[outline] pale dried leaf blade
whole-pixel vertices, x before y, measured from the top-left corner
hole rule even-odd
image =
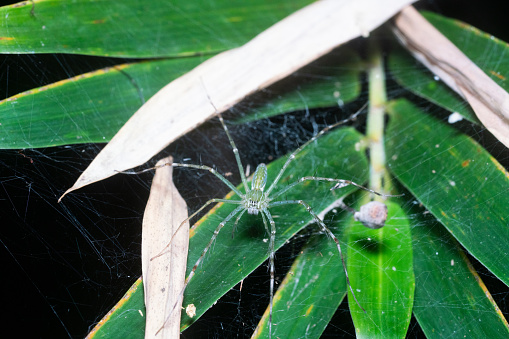
[[[220,54],[206,61],[191,71],[167,85],[142,106],[98,155],[73,186],[64,195],[74,190],[144,163],[173,141],[213,116],[215,112],[213,105],[221,112],[231,107],[248,95],[268,86],[294,72],[340,45],[357,37],[367,35],[394,15],[401,9],[416,0],[322,0],[314,3],[298,11],[269,28],[241,47]]]
[[[410,6],[401,11],[395,19],[394,31],[402,43],[412,54],[451,88],[464,98],[471,106],[479,119],[493,135],[509,148],[509,94],[488,76],[453,44],[435,28],[414,8]]]
[[[142,265],[146,312],[146,323],[145,338],[178,338],[180,333],[181,303],[181,293],[184,286],[189,240],[189,224],[185,223],[174,236],[170,247],[166,248],[178,228],[187,217],[187,206],[174,185],[172,179],[172,166],[165,166],[157,169],[152,183],[150,195],[144,214],[142,236]],[[172,157],[160,160],[157,165],[172,163]],[[166,254],[155,257],[162,253]]]

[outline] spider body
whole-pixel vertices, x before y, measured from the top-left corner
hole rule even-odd
[[[261,211],[266,210],[269,206],[269,201],[264,191],[265,186],[267,181],[267,168],[265,164],[261,162],[257,167],[252,179],[251,186],[251,190],[246,187],[246,194],[240,198],[242,198],[244,208],[247,210],[248,214],[257,215]]]

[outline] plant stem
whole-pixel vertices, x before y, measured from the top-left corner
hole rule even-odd
[[[378,192],[383,192],[384,186],[384,180],[386,176],[385,165],[384,132],[384,122],[386,98],[385,78],[383,62],[383,58],[376,39],[371,39],[368,58],[369,66],[368,74],[369,88],[369,108],[367,120],[367,139],[370,152],[370,169],[369,188]]]

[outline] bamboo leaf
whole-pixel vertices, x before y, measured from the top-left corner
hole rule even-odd
[[[499,61],[508,58],[509,49],[506,43],[463,22],[447,18],[431,12],[422,12],[423,16],[436,28],[452,42],[467,56],[477,64],[490,78],[507,91],[509,90],[509,85],[506,79],[509,73],[509,66],[505,63]],[[470,106],[457,94],[425,68],[418,66],[418,62],[403,49],[398,48],[389,55],[389,66],[395,78],[399,83],[418,95],[453,112],[458,112],[473,123],[480,123]]]
[[[182,320],[183,328],[189,326],[224,294],[268,258],[267,243],[263,240],[268,238],[260,216],[251,216],[246,214],[242,218],[232,239],[231,227],[225,228],[216,239],[214,248],[206,254],[207,258],[198,268],[186,291],[183,306],[194,304],[197,308],[197,317],[192,319],[184,314]],[[288,169],[278,186],[279,190],[302,176],[319,174],[326,177],[351,178],[358,183],[366,180],[367,161],[362,151],[355,148],[362,136],[352,128],[334,131],[318,140],[317,145],[311,144],[300,154]],[[235,206],[225,204],[216,206],[207,217],[201,220],[192,228],[188,266],[188,274],[208,242],[217,226]],[[280,247],[297,232],[313,220],[310,215],[301,205],[289,205],[271,209],[277,227],[276,248]],[[313,209],[318,213],[339,198],[354,190],[350,187],[343,189],[339,192],[330,191],[331,186],[323,183],[312,182],[308,184],[298,185],[288,192],[282,200],[304,199],[311,204]],[[282,157],[268,165],[268,184],[273,180],[286,159]],[[322,254],[330,260],[339,260],[334,251]],[[332,241],[324,236],[324,241]]]
[[[120,65],[84,74],[46,86],[31,90],[0,101],[0,114],[2,121],[0,128],[0,148],[33,148],[82,143],[103,142],[109,141],[136,110],[147,100],[170,81],[182,75],[203,61],[203,57],[186,58],[144,62]]]
[[[507,213],[506,208],[509,204],[509,174],[491,155],[472,139],[451,127],[424,113],[404,99],[392,102],[388,107],[391,117],[386,144],[389,162],[392,172],[397,178],[449,231],[470,253],[507,285],[509,285],[509,261],[505,260],[509,241],[509,229],[507,225]]]
[[[142,281],[141,276],[126,293],[122,299],[110,310],[88,335],[86,339],[99,338],[116,338],[139,339],[144,338],[145,320],[145,309]]]
[[[183,306],[184,308],[192,304],[197,308],[196,315],[192,318],[182,312],[182,331],[193,323],[222,296],[268,258],[265,230],[260,216],[246,214],[240,219],[232,238],[232,229],[234,221],[229,222],[219,234],[213,246],[209,250],[185,292]],[[306,175],[315,175],[344,178],[361,183],[367,179],[367,160],[363,151],[359,144],[363,136],[352,128],[344,128],[330,132],[308,146],[299,154],[286,171],[275,191]],[[236,207],[230,204],[218,204],[191,228],[187,272],[187,276],[212,236],[219,223]],[[317,214],[338,199],[354,191],[353,185],[339,190],[330,191],[331,185],[317,182],[310,182],[296,186],[285,194],[284,200],[300,199],[305,198],[311,205]],[[301,206],[289,205],[270,209],[277,227],[276,248],[280,247],[302,228],[312,221],[310,214]],[[139,322],[127,317],[124,323],[120,318],[115,326],[123,327],[121,334],[128,330],[140,333]],[[283,157],[267,165],[269,183],[275,178],[287,157]],[[322,252],[323,256],[330,261],[336,261],[341,265],[336,251]],[[333,242],[324,235],[320,239],[325,244]],[[138,288],[135,297],[141,299],[142,289]],[[320,304],[322,296],[317,293],[315,301]],[[227,197],[231,199],[237,199],[231,192]],[[341,289],[341,284],[334,288]],[[331,295],[327,290],[325,295]]]
[[[347,287],[344,269],[335,243],[324,234],[313,236],[295,260],[285,278],[278,288],[274,297],[273,314],[273,338],[319,338],[327,326],[346,294]],[[267,308],[252,338],[268,338],[269,309]],[[345,239],[344,213],[337,229],[327,225],[339,239]],[[346,249],[345,243],[342,241],[342,248]]]
[[[122,57],[166,57],[187,56],[206,53],[214,53],[240,46],[274,23],[311,2],[307,0],[291,1],[243,1],[242,5],[228,1],[193,1],[179,0],[175,1],[155,0],[150,1],[134,0],[117,1],[113,0],[94,1],[86,0],[69,1],[65,0],[42,0],[38,1],[26,1],[0,8],[0,26],[3,32],[0,38],[0,45],[3,53],[68,53]]]
[[[234,122],[236,123],[245,123],[293,111],[323,107],[341,106],[356,99],[360,95],[361,85],[361,74],[363,66],[358,54],[347,46],[343,47],[330,53],[293,74],[289,77],[280,81],[266,90],[252,95],[250,101],[261,104],[247,107],[243,104],[242,109],[248,113]]]
[[[367,312],[363,312],[353,300],[351,293],[349,291],[349,304],[356,331],[357,337],[364,338],[379,338],[383,337],[404,338],[408,329],[412,312],[415,283],[413,268],[412,248],[409,219],[396,201],[385,201],[388,208],[388,218],[384,227],[375,230],[367,228],[359,222],[353,222],[349,232],[349,242],[347,268],[351,283],[358,301]]]
[[[173,162],[172,157],[167,157],[158,162],[151,188],[150,196],[144,212],[142,234],[142,270],[143,274],[146,323],[145,331],[147,337],[174,338],[178,337],[180,333],[180,312],[176,311],[181,309],[182,301],[181,294],[184,287],[189,239],[189,223],[181,223],[188,218],[187,205],[175,186],[173,182],[173,167],[164,165]]]
[[[382,4],[373,0],[363,0],[367,2],[340,2],[332,0],[314,3],[285,18],[239,48],[220,53],[164,87],[137,111],[93,161],[72,186],[60,198],[73,191],[94,182],[102,180],[123,171],[143,164],[173,141],[215,114],[220,113],[233,106],[247,96],[276,82],[329,52],[340,45],[372,30],[379,26],[411,0],[393,0],[389,3]],[[352,14],[363,17],[361,21],[352,18]],[[365,4],[377,6],[377,11]]]
[[[430,71],[426,69],[402,47],[394,45],[394,49],[390,54],[388,60],[388,67],[397,82],[414,93],[452,112],[457,112],[464,118],[476,124],[480,123],[471,107],[467,104],[463,98],[453,91],[435,75]]]
[[[502,338],[509,336],[509,327],[503,315],[498,308],[487,289],[458,244],[441,224],[432,217],[426,214],[423,208],[414,207],[406,212],[412,216],[412,237],[416,283],[414,306],[414,314],[421,328],[428,337],[451,337]]]
[[[34,148],[73,144],[109,141],[134,112],[147,100],[166,84],[195,67],[206,58],[203,57],[184,58],[143,62],[120,65],[88,73],[16,95],[0,102],[0,116],[2,116],[0,147],[5,149]],[[252,102],[264,102],[263,106],[244,108],[255,113],[246,115],[246,121],[255,120],[295,110],[317,107],[328,107],[337,105],[338,101],[347,102],[354,100],[360,93],[360,72],[359,57],[350,50],[346,49],[337,51],[297,72],[291,77],[257,96]]]

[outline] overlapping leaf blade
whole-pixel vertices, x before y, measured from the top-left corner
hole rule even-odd
[[[335,243],[324,234],[313,236],[297,257],[282,283],[278,286],[278,290],[274,297],[273,314],[273,337],[298,338],[302,337],[313,338],[319,338],[327,326],[346,294],[347,287],[344,269]],[[269,338],[269,311],[268,307],[262,319],[259,323],[253,338]],[[346,250],[345,244],[341,239],[345,239],[345,212],[339,219],[339,225],[336,229],[331,224],[327,225],[338,238],[342,244],[342,249]]]
[[[227,224],[219,235],[214,245],[207,254],[203,264],[199,266],[185,293],[184,307],[192,303],[197,307],[197,316],[192,318],[183,313],[182,324],[183,330],[194,322],[225,293],[265,261],[268,254],[267,236],[260,216],[250,216],[246,214],[241,219],[232,238],[233,221]],[[346,178],[360,182],[367,180],[367,160],[363,151],[357,148],[362,136],[352,128],[344,128],[332,132],[320,138],[300,153],[285,173],[278,187],[283,187],[303,176],[317,174],[331,177]],[[213,232],[221,221],[236,206],[228,204],[220,204],[214,208],[192,228],[188,264],[188,274],[212,236]],[[307,199],[317,213],[339,198],[353,191],[354,187],[347,187],[337,191],[330,191],[330,184],[313,182],[296,186],[285,195],[284,199]],[[276,248],[278,248],[313,219],[302,206],[288,206],[271,209],[277,227]],[[286,158],[286,156],[268,164],[268,183],[275,178]],[[139,319],[126,318],[120,326],[139,333]],[[324,259],[342,267],[335,246],[333,251],[322,252]],[[325,294],[325,298],[337,303],[338,295],[322,289]],[[332,241],[322,234],[320,246],[328,247]],[[324,295],[316,295],[315,303],[323,303]],[[343,290],[340,279],[338,286],[334,290]],[[144,293],[142,289],[138,287],[136,294]],[[230,199],[238,199],[230,194]],[[299,307],[307,307],[305,303]]]
[[[163,86],[195,67],[207,58],[204,57],[183,58],[141,62],[116,66],[85,74],[20,94],[0,102],[0,116],[2,116],[0,148],[33,148],[93,142],[108,142],[137,109]],[[327,107],[337,105],[339,101],[348,102],[356,98],[360,91],[360,72],[358,56],[350,50],[342,49],[321,60],[306,67],[294,75],[290,82],[283,82],[263,93],[260,101],[267,103],[260,107],[245,109],[254,112],[246,116],[246,120],[254,120],[290,111],[318,107]],[[349,71],[344,71],[342,67],[347,67]],[[335,67],[333,71],[329,71],[331,67]]]
[[[170,10],[165,23],[154,21],[138,26],[132,23],[152,16],[142,15],[148,6],[160,10],[168,10],[170,4],[157,1],[147,5],[139,1],[129,1],[106,8],[103,1],[100,10],[96,7],[72,7],[93,4],[89,1],[44,1],[0,8],[1,25],[12,29],[0,41],[7,53],[57,52],[128,56],[178,56],[212,52],[237,46],[261,30],[309,1],[287,5],[276,15],[271,4],[250,3],[245,9],[218,9],[206,11],[210,19],[196,18],[199,3],[189,4],[182,2],[172,8],[189,20],[173,20],[182,27],[172,32],[160,31],[176,13]],[[502,207],[507,206],[507,173],[479,145],[447,126],[419,113],[405,102],[399,101],[392,106],[393,121],[390,128],[388,145],[390,164],[396,176],[448,229],[466,248],[507,284],[509,280],[505,246],[509,237],[504,221],[508,218]],[[182,63],[157,72],[164,75],[185,72],[184,62],[191,66],[198,58],[183,60],[153,61],[94,73],[89,77],[52,85],[44,89],[22,94],[0,104],[2,117],[9,116],[13,122],[2,127],[18,125],[22,127],[15,136],[11,130],[2,134],[14,137],[1,146],[11,148],[42,147],[80,142],[107,141],[143,101],[168,81],[154,73],[154,79],[144,79],[142,68]],[[413,225],[415,268],[418,276],[415,305],[417,318],[426,333],[436,333],[436,309],[430,303],[441,304],[454,290],[456,299],[446,302],[460,307],[438,307],[441,314],[457,323],[464,319],[482,319],[482,324],[474,325],[468,333],[490,336],[499,334],[506,335],[507,325],[484,296],[482,288],[465,269],[467,263],[444,232],[436,225],[430,233]],[[215,269],[224,267],[224,261],[209,259],[213,267],[204,267],[197,272],[196,287],[190,286],[188,300],[200,300],[201,312],[263,260],[266,253],[266,243],[258,241],[264,237],[263,225],[258,223],[258,230],[239,228],[233,241],[229,244],[230,232],[225,229],[213,250],[219,258],[248,244],[260,249],[251,261],[251,254],[235,261],[236,269],[225,270],[228,274],[211,296],[203,296]],[[467,27],[428,15],[429,19],[472,58],[485,61],[486,71],[506,89],[504,64],[495,59],[487,60],[484,55],[469,55],[497,48],[491,55],[501,60],[507,52],[506,46]],[[461,111],[467,118],[471,113],[458,97],[420,69],[408,58],[393,60],[406,71],[395,73],[400,82],[426,98],[454,111]],[[297,209],[289,208],[278,213],[278,246],[303,225],[295,225],[309,217]],[[224,215],[221,206],[196,228],[194,261],[209,238],[212,231]],[[72,45],[61,35],[69,32],[57,24],[76,16],[63,14],[55,8],[82,12],[84,34],[82,40],[72,37]],[[34,102],[40,113],[41,128],[53,118],[50,139],[34,130],[24,134],[23,130],[34,123]],[[327,156],[306,158],[293,175],[298,178],[311,162],[314,169],[321,169],[325,158],[329,163],[334,149],[329,149]],[[295,102],[312,103],[312,97],[294,98],[282,102],[280,110],[303,108]],[[356,174],[365,162],[342,154],[345,166],[351,162]],[[121,12],[126,26],[112,27],[109,18],[113,18]],[[329,174],[325,171],[321,174],[363,181],[362,175],[347,177],[349,172]],[[473,292],[473,287],[466,287],[468,283],[477,288],[466,304],[460,285]],[[120,31],[124,35],[118,45],[103,43]],[[123,320],[119,324],[124,331],[137,321]],[[431,260],[433,253],[448,253],[437,262]],[[137,328],[131,331],[132,337],[142,337],[138,320]],[[54,110],[55,97],[65,107],[60,111]],[[456,39],[474,43],[465,49]],[[442,333],[456,333],[453,326],[447,326]],[[451,273],[452,278],[445,282],[445,272]],[[426,272],[434,276],[421,281]],[[301,303],[301,310],[314,303]],[[118,90],[113,97],[108,91],[113,88]],[[462,274],[450,270],[462,267]],[[324,198],[317,209],[327,204]],[[42,139],[30,139],[40,134]],[[18,120],[25,113],[26,120]],[[246,225],[256,219],[247,219]],[[184,319],[188,324],[195,320]],[[425,284],[435,279],[432,285]],[[108,126],[100,122],[108,121]],[[212,23],[206,26],[202,22]]]
[[[87,339],[98,338],[115,338],[138,339],[144,338],[145,322],[145,307],[144,303],[142,279],[140,277],[131,287],[117,304],[110,311],[94,328],[87,337]]]
[[[465,23],[428,12],[423,12],[424,17],[452,42],[498,84],[507,91],[509,87],[509,83],[505,80],[509,74],[509,64],[501,61],[507,59],[509,55],[509,48],[506,43]],[[409,53],[400,48],[396,48],[389,56],[389,67],[396,80],[416,94],[453,112],[458,112],[472,122],[479,123],[475,114],[469,105],[457,94],[416,61]]]
[[[409,219],[396,200],[385,202],[388,207],[388,218],[384,227],[376,230],[370,229],[358,222],[353,222],[349,231],[349,241],[347,266],[349,277],[357,299],[366,312],[362,311],[354,301],[349,291],[349,304],[356,331],[357,336],[361,338],[375,338],[386,337],[401,338],[405,337],[409,325],[412,312],[415,283],[413,268],[412,246]]]
[[[70,144],[100,142],[108,142],[120,128],[141,105],[167,83],[190,70],[203,61],[203,57],[188,58],[163,60],[120,65],[85,74],[20,94],[0,102],[0,114],[2,118],[0,148],[29,148],[46,147]]]
[[[471,138],[458,132],[453,128],[422,112],[410,103],[402,99],[392,102],[389,108],[391,117],[386,144],[390,168],[396,177],[448,230],[466,249],[507,285],[509,285],[509,263],[506,259],[508,254],[509,230],[507,226],[507,207],[509,203],[509,176],[505,169],[485,150]]]
[[[244,215],[236,230],[233,240],[230,227],[226,227],[219,235],[212,250],[207,255],[207,259],[198,269],[186,292],[183,307],[191,303],[197,306],[197,317],[204,313],[214,302],[257,267],[265,261],[268,255],[265,230],[260,216]],[[312,144],[299,155],[285,173],[278,187],[283,187],[303,176],[318,174],[327,177],[350,178],[359,182],[366,180],[367,161],[363,152],[355,148],[361,138],[360,134],[351,128],[335,131],[317,140],[317,145]],[[301,205],[289,205],[271,209],[277,228],[276,247],[277,249],[308,223],[312,221],[312,217]],[[352,191],[351,186],[340,191],[330,191],[330,184],[308,182],[289,191],[281,200],[304,199],[309,202],[317,213],[342,196]],[[213,209],[211,214],[199,222],[197,227],[192,229],[188,266],[190,270],[211,238],[213,231],[221,221],[235,206],[225,204]],[[268,166],[268,183],[272,181],[286,159],[282,158],[275,161]],[[183,315],[182,322],[184,329],[197,319]],[[331,258],[334,252],[325,254],[332,261],[338,257]],[[324,236],[324,241],[330,241]]]
[[[411,215],[413,252],[414,256],[414,268],[416,279],[416,287],[413,312],[423,331],[430,338],[435,336],[448,337],[501,338],[509,336],[509,325],[492,299],[486,287],[471,265],[460,246],[451,236],[444,227],[431,216],[425,213],[425,208],[407,208],[407,213]]]
[[[263,103],[259,105],[255,105],[248,107],[244,107],[246,115],[236,120],[236,123],[245,123],[269,117],[288,112],[324,107],[341,106],[354,100],[360,95],[361,85],[361,74],[363,70],[362,62],[358,53],[346,46],[332,52],[300,70],[289,77],[280,81],[275,85],[264,91],[253,95],[249,101]]]
[[[0,26],[3,32],[0,38],[0,45],[3,53],[67,53],[122,57],[167,57],[186,56],[220,51],[240,46],[271,25],[311,2],[307,0],[291,1],[243,1],[242,6],[228,1],[191,1],[181,0],[175,1],[155,0],[151,1],[135,0],[116,1],[112,0],[95,1],[83,0],[70,1],[64,0],[42,0],[35,2],[26,1],[0,8]]]

